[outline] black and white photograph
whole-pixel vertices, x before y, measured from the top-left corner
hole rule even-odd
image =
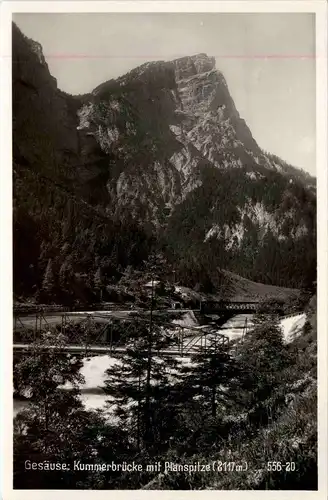
[[[115,12],[88,12],[13,12],[11,25],[12,164],[6,170],[12,177],[12,393],[9,405],[13,405],[12,466],[13,490],[279,490],[318,491],[317,206],[317,54],[315,12]]]

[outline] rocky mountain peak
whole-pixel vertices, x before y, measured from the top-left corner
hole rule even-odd
[[[313,238],[315,196],[304,187],[301,173],[261,150],[244,120],[240,117],[223,75],[215,66],[215,59],[202,53],[177,59],[171,62],[159,61],[146,63],[118,78],[109,80],[84,96],[70,96],[59,90],[43,58],[41,45],[26,38],[14,25],[13,30],[13,142],[15,169],[20,180],[16,182],[16,197],[24,215],[25,199],[29,200],[35,231],[39,231],[39,211],[45,214],[44,228],[56,199],[56,212],[46,240],[61,242],[70,234],[71,252],[76,252],[80,235],[86,241],[91,240],[89,230],[89,214],[79,220],[75,235],[72,224],[60,226],[68,213],[73,222],[82,206],[89,211],[91,205],[107,219],[133,222],[133,226],[145,228],[145,234],[166,239],[183,256],[197,248],[213,248],[213,254],[223,260],[214,264],[224,268],[227,261],[232,271],[241,272],[240,266],[248,269],[248,276],[266,279],[268,248],[279,247],[279,266],[285,270],[294,268],[288,252],[291,244],[298,245],[300,256],[295,265],[300,269],[314,245]],[[130,246],[126,241],[122,247],[115,246],[104,229],[104,252],[116,247],[118,254]],[[269,280],[278,281],[276,256],[272,256]],[[43,193],[31,174],[50,180]],[[74,195],[68,202],[57,184],[68,186]],[[16,256],[30,270],[31,261],[24,262],[25,254]],[[33,266],[37,266],[38,249]],[[125,257],[123,268],[131,257]],[[133,248],[141,247],[138,240]],[[102,227],[95,218],[96,227]]]
[[[92,91],[93,95],[100,97],[98,98],[106,97],[111,94],[117,93],[117,89],[124,89],[128,91],[132,90],[145,93],[155,92],[159,89],[174,89],[176,86],[174,68],[173,64],[171,62],[159,61],[147,62],[133,69],[124,75],[116,79],[112,79],[99,85]]]
[[[240,169],[240,175],[247,170],[250,179],[262,178],[262,168],[276,168],[259,148],[244,120],[240,117],[223,75],[216,67],[216,58],[200,53],[167,62],[163,61],[147,62],[133,69],[123,76],[104,83],[93,91],[93,98],[79,110],[79,133],[94,137],[105,154],[118,155],[119,159],[114,169],[110,169],[107,187],[118,208],[122,205],[139,207],[141,201],[146,207],[143,218],[158,224],[160,207],[168,203],[173,207],[179,205],[193,190],[202,185],[202,169],[206,164],[221,170]]]
[[[188,56],[176,59],[173,62],[175,68],[176,80],[180,80],[184,79],[200,74],[210,71],[214,70],[216,62],[214,57],[210,57],[203,53],[202,53],[191,56]]]

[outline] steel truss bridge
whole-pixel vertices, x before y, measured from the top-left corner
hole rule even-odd
[[[14,342],[13,347],[14,353],[30,353],[37,350],[57,350],[58,346],[40,342],[42,334],[55,328],[58,333],[65,336],[69,332],[69,342],[59,348],[65,351],[85,356],[107,354],[119,356],[125,354],[133,346],[127,338],[128,346],[119,345],[113,338],[113,323],[122,321],[127,325],[132,322],[141,321],[149,324],[150,316],[150,311],[121,310],[76,312],[70,311],[60,311],[45,311],[40,310],[32,314],[14,313]],[[229,346],[229,339],[224,333],[224,329],[232,329],[224,324],[235,315],[255,313],[257,303],[253,302],[220,302],[214,306],[201,304],[201,308],[196,310],[184,309],[176,309],[156,310],[151,313],[153,317],[170,314],[176,314],[192,313],[196,316],[209,321],[211,315],[215,314],[216,320],[200,326],[186,326],[169,322],[161,321],[160,326],[167,329],[172,338],[172,345],[159,351],[153,350],[153,355],[160,354],[166,356],[191,355],[198,352],[205,352],[221,346]],[[242,326],[233,326],[234,330],[242,330],[242,337],[246,334],[249,327],[246,318]],[[81,327],[84,328],[84,332],[93,331],[92,335],[81,335]]]

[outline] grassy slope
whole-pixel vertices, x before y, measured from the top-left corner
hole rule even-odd
[[[286,299],[299,293],[297,289],[281,287],[259,283],[249,280],[229,271],[223,271],[227,281],[227,287],[229,291],[230,299],[236,301],[251,300],[255,301],[259,299],[270,298],[277,298]]]
[[[181,296],[196,301],[216,300],[247,301],[261,301],[265,299],[281,299],[286,300],[292,298],[297,298],[300,293],[298,289],[281,287],[254,282],[230,271],[223,270],[224,278],[224,282],[217,286],[217,292],[212,294],[199,292],[183,286],[179,286]]]

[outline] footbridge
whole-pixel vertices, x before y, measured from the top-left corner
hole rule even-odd
[[[259,306],[259,301],[205,301],[200,303],[200,312],[206,314],[213,314],[224,313],[228,312],[232,314],[251,314],[256,312]]]

